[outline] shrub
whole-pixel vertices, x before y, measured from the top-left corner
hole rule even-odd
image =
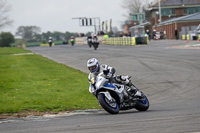
[[[9,32],[2,32],[0,35],[0,47],[10,47],[11,46],[11,42],[12,44],[14,41],[15,40],[13,35]]]
[[[43,39],[42,44],[46,44],[47,43],[45,39],[44,41]]]

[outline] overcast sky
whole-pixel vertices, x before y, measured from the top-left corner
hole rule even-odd
[[[121,7],[123,0],[7,0],[7,3],[11,5],[11,11],[9,12],[9,16],[14,22],[12,27],[7,27],[2,30],[6,31],[10,31],[14,34],[19,26],[37,26],[41,28],[42,32],[52,31],[57,31],[64,32],[68,31],[73,32],[81,32],[85,33],[89,31],[94,31],[94,27],[79,27],[79,20],[74,20],[71,18],[78,17],[100,17],[101,22],[112,19],[112,26],[117,27],[120,31],[120,26],[123,21],[125,21],[125,17],[123,16],[127,11]]]

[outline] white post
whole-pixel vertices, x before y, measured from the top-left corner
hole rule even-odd
[[[160,24],[162,22],[161,17],[161,9],[160,0],[159,1],[159,14]]]

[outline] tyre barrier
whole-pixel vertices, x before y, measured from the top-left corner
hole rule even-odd
[[[144,44],[148,44],[148,37],[128,37],[124,38],[120,37],[113,37],[105,39],[105,44],[114,45],[133,45]]]

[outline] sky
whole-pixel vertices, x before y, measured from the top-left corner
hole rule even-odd
[[[11,5],[11,10],[8,14],[10,19],[14,21],[11,27],[7,27],[2,30],[5,31],[15,34],[19,26],[36,26],[40,27],[42,32],[52,31],[51,32],[57,31],[62,32],[70,31],[68,32],[77,32],[81,33],[94,32],[94,27],[79,27],[79,19],[73,19],[71,18],[84,17],[88,18],[93,17],[99,17],[101,22],[103,21],[107,21],[109,22],[112,18],[112,26],[118,28],[118,30],[121,30],[120,25],[127,19],[123,15],[127,13],[127,10],[121,7],[123,0],[7,0],[7,4]]]

